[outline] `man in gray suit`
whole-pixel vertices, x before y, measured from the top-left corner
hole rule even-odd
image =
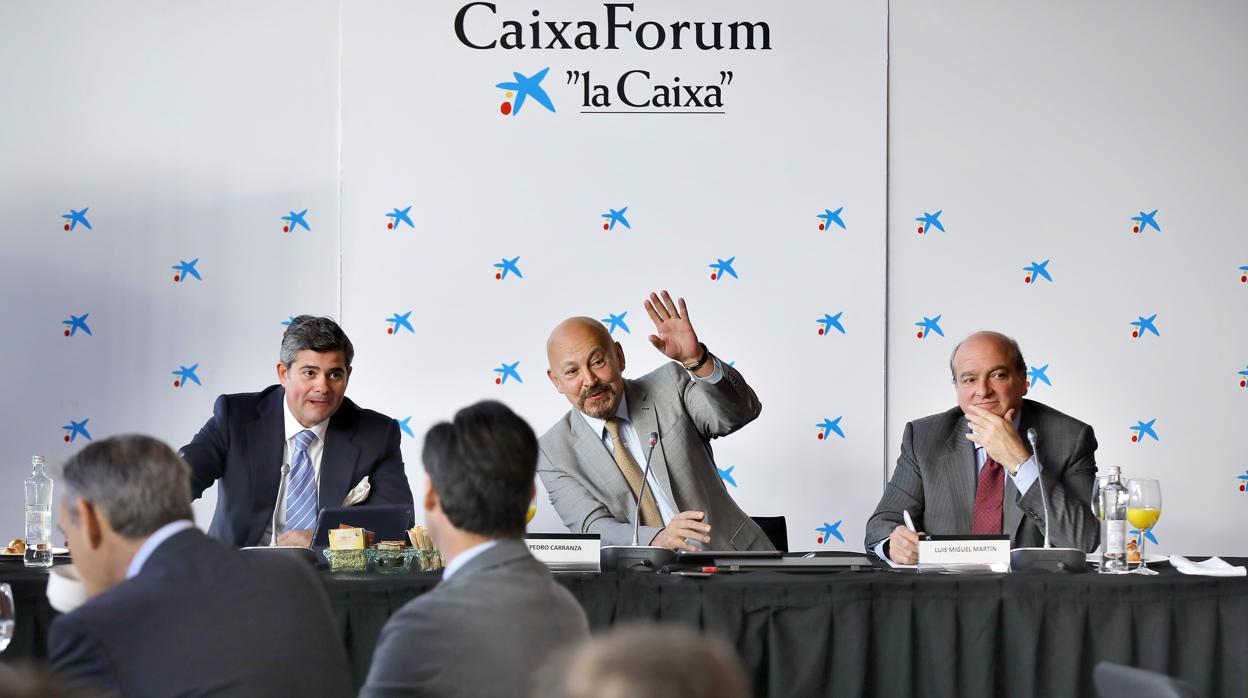
[[[657,330],[648,339],[665,356],[673,361],[636,380],[624,380],[624,352],[599,321],[584,317],[569,318],[557,326],[548,339],[549,379],[574,407],[540,438],[541,458],[538,469],[555,509],[572,532],[600,534],[604,545],[629,545],[633,539],[633,516],[647,457],[654,459],[640,509],[640,543],[674,549],[773,550],[764,532],[734,503],[716,469],[709,440],[734,432],[760,415],[761,403],[738,371],[711,355],[692,327],[683,297],[676,304],[666,290],[661,297],[653,292],[644,305]]]
[[[491,698],[524,695],[532,672],[562,644],[587,639],[588,627],[585,615],[572,595],[554,581],[544,565],[533,558],[522,539],[529,502],[535,494],[536,436],[527,423],[501,403],[485,401],[459,411],[451,423],[438,423],[427,432],[422,456],[428,477],[424,501],[427,527],[448,564],[438,587],[406,604],[384,625],[361,697],[423,696]]]
[[[919,534],[903,525],[903,511],[909,511],[918,530],[932,535],[1010,534],[1012,547],[1036,547],[1043,543],[1044,514],[1038,480],[1042,482],[1048,497],[1052,545],[1092,551],[1097,545],[1099,528],[1089,506],[1096,470],[1094,455],[1097,444],[1090,426],[1040,403],[1023,399],[1028,389],[1027,367],[1017,342],[997,332],[979,332],[957,345],[950,361],[959,407],[906,424],[897,465],[873,516],[867,521],[865,539],[867,549],[898,564],[915,564]],[[1037,431],[1038,454],[1032,454],[1022,435],[1033,428]]]

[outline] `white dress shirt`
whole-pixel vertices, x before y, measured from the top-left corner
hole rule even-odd
[[[285,399],[283,399],[284,427],[285,438],[282,464],[293,467],[292,459],[296,435],[306,429],[312,431],[316,437],[306,450],[311,463],[318,492],[318,504],[321,509],[327,505],[319,500],[319,479],[325,436],[329,419],[309,427],[305,427],[293,416]],[[275,513],[276,531],[285,532],[286,494],[286,485],[289,480],[288,476],[281,479],[275,504]],[[276,545],[277,536],[273,534],[274,529],[272,524],[261,538],[261,546],[267,539],[269,545]]]

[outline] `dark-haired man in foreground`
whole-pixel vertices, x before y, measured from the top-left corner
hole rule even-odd
[[[544,565],[532,557],[522,539],[528,506],[535,493],[535,471],[538,454],[536,435],[526,422],[501,403],[485,401],[459,411],[452,422],[436,424],[426,435],[422,456],[429,481],[423,500],[427,528],[448,563],[437,588],[407,603],[384,625],[361,697],[428,695],[446,697],[500,698],[523,695],[532,672],[560,645],[589,637],[586,616],[570,593],[554,581]]]

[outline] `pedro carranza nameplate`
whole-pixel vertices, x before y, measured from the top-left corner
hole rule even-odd
[[[545,564],[553,572],[600,572],[600,551],[601,543],[599,534],[545,533],[535,533],[525,535],[525,541],[534,557]]]
[[[920,537],[918,551],[918,571],[973,571],[1008,572],[1010,568],[1010,538],[1006,535],[932,535]]]

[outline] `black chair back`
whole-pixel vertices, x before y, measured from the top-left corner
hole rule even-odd
[[[778,550],[785,553],[789,552],[786,520],[784,516],[752,516],[751,519],[760,527],[774,547]]]

